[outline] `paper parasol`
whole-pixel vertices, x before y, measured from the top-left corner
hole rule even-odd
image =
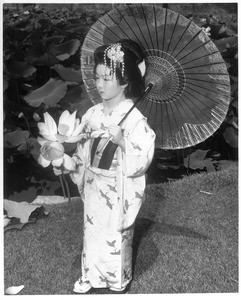
[[[146,54],[146,72],[145,79],[146,85],[153,82],[153,87],[150,92],[136,107],[147,117],[147,121],[156,133],[156,147],[164,149],[180,149],[193,146],[204,141],[216,131],[224,120],[230,103],[230,84],[229,75],[224,61],[216,46],[204,31],[191,20],[178,13],[156,5],[140,4],[133,4],[114,9],[99,18],[90,29],[83,42],[81,56],[81,67],[84,83],[93,104],[99,103],[101,99],[96,88],[93,71],[93,54],[96,48],[101,45],[114,43],[121,39],[130,39],[136,41],[142,47]]]

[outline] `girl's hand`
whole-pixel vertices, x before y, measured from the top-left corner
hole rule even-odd
[[[58,176],[62,175],[63,174],[69,174],[70,172],[71,171],[65,170],[61,169],[63,168],[57,167],[54,166],[53,169],[55,175]]]
[[[109,133],[112,137],[115,144],[119,145],[122,149],[124,152],[125,148],[125,141],[123,137],[122,130],[120,126],[113,124],[114,125],[110,125],[108,129]]]
[[[61,169],[62,168],[55,167],[53,167],[54,174],[57,176],[63,175],[61,174],[63,173]]]
[[[121,143],[120,142],[123,138],[122,132],[121,131],[121,127],[117,125],[113,124],[114,125],[110,125],[108,129],[109,133],[112,137],[114,142],[117,144]]]

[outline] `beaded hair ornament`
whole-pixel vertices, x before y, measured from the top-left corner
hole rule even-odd
[[[121,44],[119,43],[115,43],[117,44],[113,44],[107,47],[104,52],[104,59],[105,71],[107,68],[107,62],[106,58],[108,57],[110,60],[110,74],[112,77],[112,78],[116,76],[116,67],[119,66],[117,67],[121,66],[121,70],[122,78],[124,75],[125,68],[124,57],[124,53],[121,49]],[[138,67],[140,70],[142,77],[145,75],[146,69],[145,60],[143,60],[138,66]]]
[[[104,60],[105,70],[107,67],[107,63],[106,58],[108,57],[110,60],[110,70],[111,74],[109,74],[113,77],[115,77],[116,73],[116,68],[117,66],[121,66],[121,68],[122,78],[124,75],[125,66],[124,61],[124,53],[121,49],[121,44],[119,43],[115,43],[117,44],[113,44],[106,48],[104,54]]]

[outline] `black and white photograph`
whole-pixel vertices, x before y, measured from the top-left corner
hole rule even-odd
[[[3,214],[3,228],[1,236],[2,262],[1,299],[49,296],[61,299],[81,297],[133,297],[144,296],[167,299],[216,296],[222,299],[237,299],[239,294],[239,183],[238,60],[238,2],[177,2],[99,2],[79,1],[65,2],[1,1],[1,46],[2,56],[1,71],[2,121],[1,183]]]

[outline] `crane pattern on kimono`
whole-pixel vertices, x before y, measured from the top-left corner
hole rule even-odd
[[[135,172],[134,172],[132,176],[138,175],[139,174],[143,171],[143,167],[142,167],[139,169]]]
[[[122,119],[125,115],[127,113],[124,113],[120,114],[120,119]],[[112,116],[114,112],[114,110],[112,110],[109,114],[109,116]],[[104,114],[104,109],[102,111]]]
[[[106,201],[106,205],[112,210],[114,203],[113,205],[110,201],[110,197],[109,197],[101,190],[99,190],[102,198],[104,198]]]
[[[91,219],[87,213],[86,218],[87,219],[86,223],[88,223],[92,225],[94,225],[93,221],[92,223],[93,216]]]
[[[114,252],[110,252],[111,255],[120,255],[121,254],[121,250],[119,249],[117,252],[115,248]]]
[[[108,240],[106,241],[109,246],[111,247],[115,247],[116,240],[114,240],[111,242],[109,242]]]
[[[115,255],[120,255],[120,249],[117,251],[116,247],[115,247],[116,241],[117,240],[109,241],[108,240],[106,241],[107,243],[111,248],[115,248],[113,250],[114,250],[114,252],[110,252],[110,254]]]
[[[116,278],[116,277],[115,273],[118,271],[112,272],[107,272],[109,271],[105,272],[111,277]]]
[[[87,178],[87,183],[91,185],[92,184],[94,179],[93,178],[91,179],[92,178]]]
[[[129,204],[129,202],[126,198],[125,202],[125,206],[124,204],[123,210],[124,214],[126,214],[129,208],[132,204],[133,203]],[[135,192],[135,196],[132,200],[133,202],[136,198],[141,200],[143,199],[142,195],[137,192]]]
[[[133,149],[137,150],[142,151],[142,148],[137,144],[133,142],[131,142]]]
[[[117,189],[116,188],[117,186],[116,185],[114,186],[107,184],[107,186],[108,186],[110,191],[117,193]]]
[[[127,212],[127,211],[132,204],[129,204],[128,200],[126,198],[125,203],[125,204],[123,208],[124,214],[128,213]]]
[[[110,285],[116,283],[116,280],[112,281],[114,280],[109,280],[107,277],[109,276],[103,277],[105,276],[99,276],[100,281],[106,283],[106,287],[108,287],[108,288],[112,286]]]

